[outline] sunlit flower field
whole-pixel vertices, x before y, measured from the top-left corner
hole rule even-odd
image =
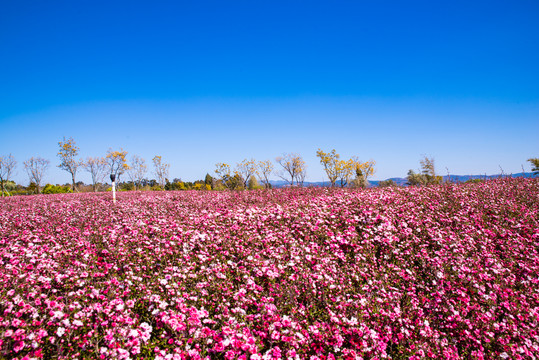
[[[69,194],[0,198],[0,358],[91,359],[428,359],[539,358],[539,180],[527,179],[505,179],[480,183],[414,188],[393,188],[358,190],[312,188],[233,192],[119,192],[117,205],[113,205],[109,194]]]

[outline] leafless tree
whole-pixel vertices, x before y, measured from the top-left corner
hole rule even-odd
[[[304,163],[297,173],[296,177],[296,181],[299,186],[303,186],[306,176],[306,164]]]
[[[244,188],[247,188],[250,178],[256,174],[257,168],[257,164],[255,160],[253,159],[249,160],[245,159],[242,162],[237,164],[236,169],[236,173],[238,173],[241,177],[243,181]]]
[[[164,188],[167,179],[169,175],[169,170],[170,164],[169,164],[162,162],[162,157],[160,156],[156,156],[151,160],[153,161],[155,174],[158,182],[161,187]]]
[[[135,191],[137,188],[137,184],[140,187],[145,175],[147,171],[147,167],[144,159],[134,154],[129,165],[129,169],[127,172],[129,177],[135,186]]]
[[[17,163],[14,157],[11,154],[6,156],[0,156],[0,181],[1,187],[2,197],[4,197],[4,193],[5,185],[10,179],[13,174],[15,168]]]
[[[40,193],[40,185],[43,178],[45,171],[49,168],[50,161],[39,157],[35,158],[36,157],[32,157],[23,163],[28,176],[31,183],[36,183],[37,193]]]
[[[98,184],[103,182],[105,176],[106,176],[108,168],[107,162],[104,158],[100,157],[92,158],[94,157],[88,157],[86,161],[83,165],[86,171],[90,172],[92,179],[94,192],[96,192]]]
[[[306,165],[304,161],[300,155],[292,153],[288,153],[276,158],[276,162],[284,169],[277,173],[278,176],[289,183],[290,185],[294,185],[294,180],[298,181],[301,177],[302,181],[305,179],[306,169]]]

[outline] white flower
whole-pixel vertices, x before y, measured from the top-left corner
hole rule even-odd
[[[58,337],[62,337],[65,332],[65,328],[61,327],[58,328],[56,334],[57,332]]]
[[[61,311],[54,311],[53,316],[54,319],[61,319],[64,315],[65,314]]]

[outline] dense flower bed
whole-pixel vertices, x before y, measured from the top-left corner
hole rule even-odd
[[[419,188],[389,188],[358,191],[334,189],[298,189],[239,192],[184,192],[120,193],[116,207],[111,203],[110,194],[64,194],[0,199],[0,358],[37,358],[276,359],[533,358],[539,356],[539,181],[527,179],[508,179],[481,183]]]

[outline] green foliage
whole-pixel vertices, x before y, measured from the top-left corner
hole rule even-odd
[[[165,190],[169,191],[190,190],[212,190],[211,184],[207,184],[206,181],[200,180],[194,182],[183,182],[179,179],[174,179],[173,183],[167,182],[165,186]]]
[[[187,190],[186,186],[185,185],[182,181],[178,179],[173,179],[175,180],[171,183],[172,182],[167,182],[165,186],[165,190],[170,191]]]
[[[531,159],[526,160],[531,163],[532,167],[532,172],[533,170],[534,175],[539,175],[539,158],[529,158]]]
[[[13,181],[9,180],[11,181],[3,181],[3,185],[5,190],[8,191],[12,191],[17,189],[17,184]]]
[[[129,181],[131,182],[124,182],[118,185],[118,191],[131,191],[135,190],[135,186],[133,182]]]
[[[15,182],[11,181],[0,181],[0,192],[2,192],[2,196],[11,196],[13,191],[17,189],[17,186]]]
[[[257,177],[251,176],[248,182],[248,189],[250,190],[261,189],[265,187],[261,186],[260,186],[256,178]]]
[[[220,178],[220,184],[231,190],[236,190],[243,189],[244,181],[240,173],[236,170],[233,174],[229,165],[225,163],[217,163],[215,172]]]
[[[443,182],[443,178],[435,173],[434,159],[426,157],[420,160],[421,169],[421,173],[416,173],[412,170],[409,170],[407,177],[407,181],[408,185],[414,186],[423,185],[436,184],[440,184]]]
[[[412,170],[410,169],[407,175],[407,184],[411,186],[425,185],[426,184],[426,180],[422,173],[416,173]]]
[[[240,175],[236,173],[234,176],[231,176],[225,179],[224,180],[227,187],[232,190],[240,190],[244,189],[243,185],[244,183],[243,179]]]
[[[214,180],[212,176],[208,173],[207,173],[205,177],[205,184],[210,186],[210,189],[213,189],[213,185],[214,181],[212,180]]]
[[[67,193],[71,193],[73,192],[70,186],[64,185],[58,185],[46,184],[42,192],[44,194],[52,194]]]
[[[213,190],[218,191],[222,191],[227,190],[226,186],[223,184],[221,180],[218,180],[214,185]]]
[[[30,183],[26,189],[28,193],[35,194],[33,193],[38,193],[38,188],[35,182],[30,182]]]
[[[389,180],[384,180],[379,182],[378,185],[380,187],[388,187],[397,186],[397,184],[391,179],[387,179]]]
[[[479,178],[477,179],[469,179],[464,182],[466,183],[481,183],[487,181],[484,179]]]

